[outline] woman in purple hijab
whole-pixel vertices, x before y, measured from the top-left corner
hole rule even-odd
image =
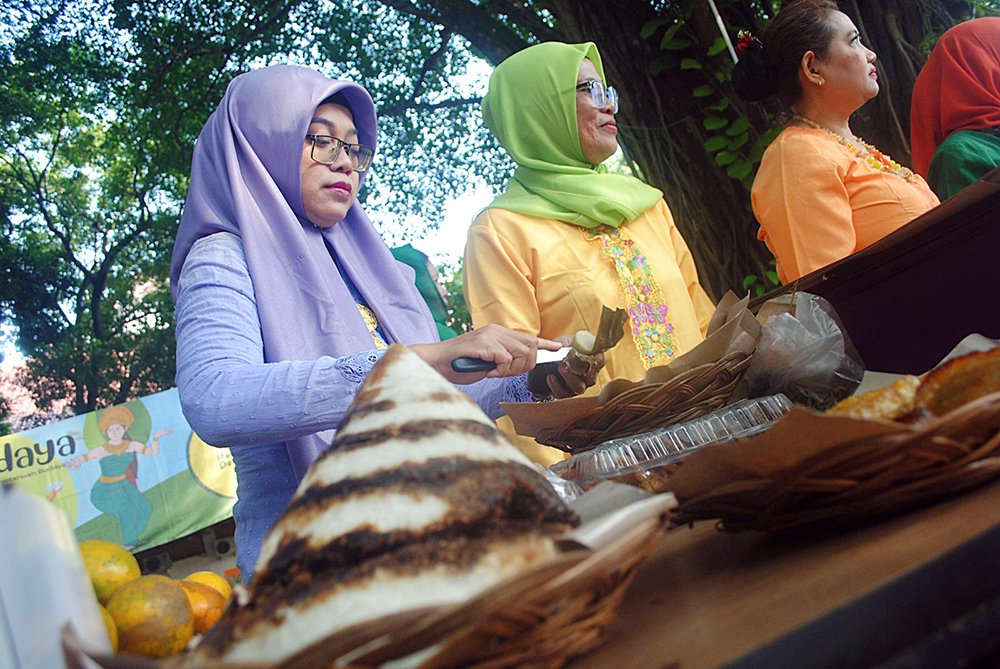
[[[330,79],[313,70],[291,66],[272,66],[236,77],[202,131],[195,147],[190,186],[172,257],[171,286],[176,308],[177,342],[177,381],[183,412],[196,433],[209,444],[231,447],[238,478],[238,500],[235,507],[237,563],[247,581],[252,574],[262,539],[285,506],[311,462],[326,448],[366,375],[389,343],[403,343],[468,393],[493,419],[501,414],[499,402],[537,400],[527,389],[526,372],[534,366],[536,348],[559,348],[555,342],[492,325],[440,343],[433,318],[414,285],[414,270],[395,260],[356,199],[378,141],[374,104],[365,89],[355,83]],[[497,369],[485,374],[455,374],[449,363],[461,355],[495,361]],[[565,396],[581,392],[594,380],[565,375],[546,379],[554,395]]]

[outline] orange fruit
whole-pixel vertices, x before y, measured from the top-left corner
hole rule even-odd
[[[220,592],[224,596],[227,601],[232,595],[232,587],[226,578],[214,572],[208,571],[199,571],[186,576],[184,580],[199,582],[214,588]]]
[[[194,634],[203,634],[217,622],[226,606],[227,600],[217,589],[200,582],[180,579],[179,583],[183,587],[191,605],[194,617]]]
[[[118,628],[120,652],[159,658],[175,654],[184,649],[194,634],[194,616],[190,603],[183,587],[168,577],[157,575],[148,575],[127,583],[114,594],[108,603],[107,608]]]
[[[135,557],[122,546],[113,542],[95,539],[82,542],[80,548],[88,572],[100,605],[106,605],[113,594],[123,585],[141,576],[141,570]]]
[[[104,606],[99,604],[100,609],[105,626],[107,630],[113,653],[118,651],[118,635],[117,626],[113,618]]]

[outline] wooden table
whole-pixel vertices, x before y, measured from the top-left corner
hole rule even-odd
[[[603,646],[569,665],[572,669],[603,669],[745,667],[858,667],[889,661],[894,666],[942,666],[941,649],[955,657],[976,655],[975,645],[1000,643],[997,613],[1000,596],[1000,483],[995,483],[941,503],[865,527],[826,533],[814,538],[780,539],[751,532],[726,535],[707,522],[671,531],[641,566]],[[990,626],[975,639],[969,636],[979,610],[979,627]]]

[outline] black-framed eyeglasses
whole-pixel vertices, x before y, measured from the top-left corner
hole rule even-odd
[[[619,107],[619,98],[618,93],[614,87],[609,87],[599,80],[591,80],[580,83],[576,86],[576,90],[582,90],[588,88],[594,104],[597,109],[604,109],[607,105],[609,101],[613,108],[613,113],[617,114]]]
[[[334,163],[340,155],[341,149],[346,147],[353,169],[360,172],[366,171],[370,167],[374,154],[374,149],[361,144],[352,144],[331,135],[313,134],[306,134],[304,139],[312,141],[312,146],[310,156],[316,162],[329,165]]]

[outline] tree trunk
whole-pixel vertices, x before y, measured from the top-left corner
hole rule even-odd
[[[926,55],[919,47],[928,34],[938,36],[957,22],[971,17],[969,4],[951,0],[844,0],[840,4],[842,10],[851,17],[861,34],[863,42],[877,54],[880,90],[879,95],[857,112],[852,121],[852,130],[903,164],[912,167],[909,129],[912,92],[916,78],[926,59]]]

